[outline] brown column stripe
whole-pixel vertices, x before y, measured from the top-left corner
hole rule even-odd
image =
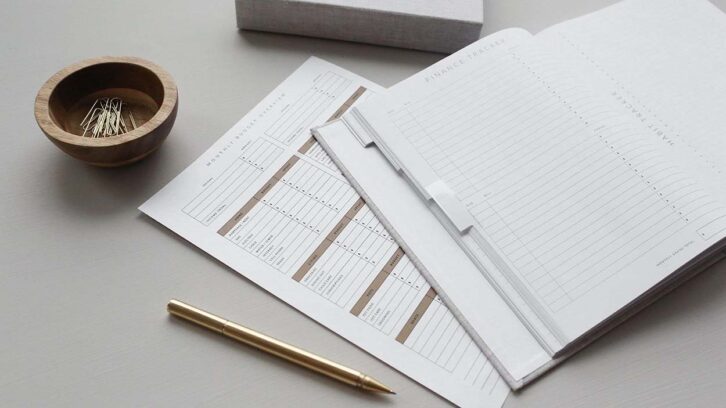
[[[436,295],[435,289],[430,288],[424,296],[402,329],[396,337],[396,341],[402,344],[405,342],[433,301]]]
[[[320,244],[307,259],[293,276],[294,281],[300,282],[312,267],[335,240],[366,202],[360,197],[336,225]]]
[[[245,216],[272,188],[276,183],[280,181],[299,159],[297,156],[293,156],[275,173],[274,173],[270,180],[264,184],[242,208],[235,213],[218,231],[218,234],[224,236],[238,223],[242,220]]]
[[[326,123],[339,118],[364,94],[367,88],[360,86],[343,104],[326,122]]]
[[[392,256],[361,296],[350,311],[353,315],[358,316],[363,310],[377,292],[383,283],[397,265],[404,254],[403,250],[399,247]]]
[[[307,152],[316,142],[315,138],[313,136],[309,136],[311,137],[302,145],[298,151],[299,153],[303,154],[307,153]]]

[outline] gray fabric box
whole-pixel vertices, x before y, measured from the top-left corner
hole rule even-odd
[[[242,29],[266,31],[335,39],[438,52],[451,53],[478,39],[483,25],[483,0],[478,0],[236,0],[237,26]]]

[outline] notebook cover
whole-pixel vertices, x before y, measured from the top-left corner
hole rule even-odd
[[[374,0],[370,1],[356,0],[236,0],[237,26],[242,29],[266,31],[342,40],[446,53],[451,53],[478,39],[483,25],[483,3],[479,0]]]

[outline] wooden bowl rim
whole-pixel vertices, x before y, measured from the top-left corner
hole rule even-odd
[[[178,98],[176,86],[170,74],[159,66],[147,60],[141,58],[128,56],[105,56],[86,59],[70,65],[62,69],[49,78],[41,87],[36,97],[35,104],[35,114],[37,123],[47,135],[61,142],[78,146],[101,147],[116,146],[148,135],[165,122],[172,113]],[[145,123],[132,131],[116,136],[101,138],[93,138],[77,135],[66,131],[57,125],[50,115],[49,99],[53,92],[60,82],[83,69],[96,65],[123,63],[140,66],[149,70],[159,80],[163,87],[164,94],[162,103],[157,112]]]

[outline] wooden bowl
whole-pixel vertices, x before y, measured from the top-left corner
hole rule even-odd
[[[100,57],[82,61],[65,68],[53,75],[40,89],[35,101],[35,116],[38,124],[45,135],[64,152],[77,159],[96,166],[111,167],[126,165],[142,159],[158,149],[169,133],[176,117],[178,102],[176,85],[170,75],[160,67],[148,61],[133,57]],[[83,135],[82,121],[95,101],[102,97],[120,97],[124,103],[124,108],[133,114],[137,128],[115,136],[94,138]]]

